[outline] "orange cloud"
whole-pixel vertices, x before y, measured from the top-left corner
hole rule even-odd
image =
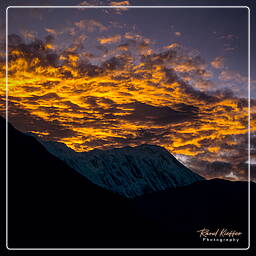
[[[182,35],[182,33],[180,32],[175,32],[174,34],[178,37]]]
[[[114,36],[102,38],[100,38],[97,40],[101,43],[99,44],[108,44],[120,42],[121,38],[121,37],[120,35],[116,35]]]
[[[212,66],[217,69],[220,69],[224,67],[224,57],[216,57],[211,63]]]
[[[155,52],[149,47],[150,41],[138,35],[127,33],[122,52],[116,53],[97,65],[90,63],[90,54],[86,53],[86,62],[82,57],[82,53],[65,49],[57,52],[46,41],[40,45],[40,51],[36,51],[38,42],[31,43],[26,50],[18,44],[9,46],[9,116],[11,121],[16,122],[21,130],[35,132],[43,138],[62,142],[77,151],[83,151],[98,148],[120,147],[126,145],[134,146],[145,143],[161,145],[175,154],[180,154],[190,157],[195,157],[201,161],[213,162],[217,159],[222,162],[231,157],[245,161],[240,150],[238,139],[247,135],[248,108],[246,99],[240,99],[224,92],[207,94],[196,89],[182,79],[179,74],[185,73],[192,81],[196,72],[196,79],[202,83],[208,77],[205,65],[195,59],[180,54],[178,46],[172,44],[161,52]],[[148,49],[152,51],[139,57],[128,50],[130,39],[135,40],[132,45],[138,45],[140,51]],[[1,61],[1,84],[5,83],[5,64]],[[4,100],[5,88],[3,85],[0,89],[0,99]],[[256,127],[256,122],[252,119],[252,132]],[[1,102],[0,109],[4,112],[4,101]],[[231,77],[224,73],[226,80]],[[252,112],[256,104],[252,102]]]
[[[110,14],[110,13],[115,14],[122,15],[124,11],[126,11],[129,9],[124,6],[129,6],[130,4],[130,2],[128,1],[114,1],[106,0],[108,1],[94,0],[87,0],[89,1],[84,1],[78,4],[78,6],[115,6],[118,8],[109,9],[111,8],[105,8],[101,10],[103,13]],[[81,8],[78,10],[82,11],[86,11],[86,8]],[[122,6],[119,8],[117,7]]]
[[[128,1],[118,1],[120,2],[116,1],[112,1],[108,4],[111,6],[129,6],[130,4],[130,2]],[[127,8],[121,7],[123,8],[116,8],[113,10],[115,13],[120,15],[121,14],[125,11],[126,11],[130,10]]]
[[[173,43],[164,47],[167,49],[178,48],[180,45],[177,43]]]
[[[58,32],[55,30],[51,28],[45,28],[45,31],[55,36],[56,36],[61,32]]]
[[[114,6],[125,6],[130,5],[129,1],[118,1],[120,2],[116,1],[113,1],[109,3],[111,4],[109,5]]]

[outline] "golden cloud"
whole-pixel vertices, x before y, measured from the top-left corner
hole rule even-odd
[[[192,157],[197,156],[201,161],[225,160],[224,154],[233,154],[229,147],[237,145],[237,136],[243,136],[247,134],[248,107],[246,99],[240,99],[226,92],[219,92],[208,94],[194,88],[178,75],[183,72],[191,79],[196,75],[204,82],[205,67],[196,56],[195,59],[180,54],[176,46],[166,48],[163,52],[157,53],[152,50],[146,55],[137,56],[128,51],[129,39],[133,38],[139,44],[146,39],[127,33],[128,41],[122,46],[125,50],[96,65],[82,61],[80,53],[63,50],[57,53],[47,42],[37,41],[21,48],[19,43],[9,46],[8,86],[9,90],[9,112],[10,120],[14,120],[21,130],[35,132],[43,138],[62,142],[77,151],[83,151],[99,148],[121,147],[125,145],[133,146],[145,143],[162,145],[173,153]],[[5,75],[5,63],[1,62],[1,81],[4,85]],[[4,99],[5,87],[1,85],[0,96]],[[256,129],[255,118],[251,123],[252,131]],[[0,105],[2,112],[4,109],[4,101]],[[75,26],[84,27],[83,22]],[[255,104],[252,104],[252,111],[255,111]],[[105,43],[114,39],[109,37]],[[225,147],[230,149],[225,152]]]
[[[119,35],[114,35],[114,36],[102,38],[100,38],[97,40],[101,43],[99,44],[108,44],[120,42],[121,38],[121,36]]]
[[[45,31],[55,36],[56,36],[60,33],[55,30],[56,29],[49,28],[45,28]]]
[[[110,5],[115,6],[125,6],[130,5],[129,1],[112,1],[111,0]]]

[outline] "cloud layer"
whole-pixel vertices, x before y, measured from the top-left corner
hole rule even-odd
[[[128,33],[96,38],[95,45],[97,52],[86,51],[83,47],[83,42],[88,39],[86,33],[107,31],[107,26],[93,20],[82,20],[75,23],[73,27],[61,32],[47,27],[48,36],[40,41],[32,31],[24,31],[24,36],[31,40],[27,41],[17,35],[9,35],[9,119],[22,131],[33,132],[45,139],[62,142],[77,151],[84,151],[96,148],[107,148],[139,145],[144,143],[162,145],[176,155],[190,167],[207,177],[226,177],[232,179],[247,179],[247,162],[248,103],[246,99],[236,97],[228,90],[219,91],[214,89],[214,85],[210,79],[212,75],[199,55],[189,52],[177,43],[172,43],[158,51],[154,50],[151,40],[138,34]],[[76,38],[71,45],[61,48],[56,44],[56,37],[62,33],[70,33]],[[210,64],[217,69],[223,68],[223,58],[217,58]],[[1,111],[4,111],[5,88],[1,87]],[[232,75],[223,70],[220,77],[224,81],[229,81]],[[4,83],[5,62],[1,59],[1,78]],[[255,110],[256,103],[252,100],[252,110]],[[256,127],[254,119],[252,123],[252,132]],[[77,33],[82,30],[82,34]]]

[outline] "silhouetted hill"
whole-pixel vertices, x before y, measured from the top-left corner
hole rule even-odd
[[[186,244],[192,247],[242,247],[246,248],[248,244],[248,182],[234,182],[218,179],[206,180],[194,183],[190,185],[173,189],[145,195],[138,198],[133,201],[135,205],[134,208],[138,215],[151,220],[164,232],[175,234],[175,245],[181,247]],[[206,242],[199,239],[199,235],[196,231],[205,228],[214,231],[221,229],[235,230],[242,232],[238,243],[232,243]],[[251,196],[255,199],[256,191],[255,183],[251,182]],[[251,210],[255,214],[255,206],[251,200]],[[253,238],[254,237],[253,224],[251,226]],[[251,220],[254,224],[253,214]]]
[[[32,247],[49,248],[95,247],[99,248],[106,247],[123,247],[127,248],[136,247],[148,248],[161,247],[179,248],[204,247],[247,247],[247,182],[233,182],[222,180],[205,180],[186,186],[149,194],[132,199],[123,198],[94,184],[51,154],[34,138],[18,131],[9,124],[8,163],[8,195],[9,201],[8,221],[9,225],[8,232],[8,246],[12,248]],[[238,243],[229,243],[203,242],[196,231],[203,228],[214,230],[218,228],[234,229],[243,233]],[[4,159],[5,138],[5,120],[0,117],[1,145],[1,158]],[[251,196],[255,199],[255,185],[254,182],[251,186]],[[253,215],[255,211],[253,202],[252,204]]]
[[[140,246],[141,242],[151,240],[150,236],[147,237],[146,230],[153,227],[147,223],[148,222],[135,216],[129,207],[125,200],[111,192],[101,188],[93,184],[80,174],[73,170],[60,160],[49,153],[35,138],[23,134],[9,125],[8,168],[8,209],[8,221],[9,225],[8,234],[8,247],[20,247],[115,247]],[[1,138],[4,137],[5,120],[1,118],[0,126]],[[5,149],[2,142],[1,150]],[[5,153],[2,150],[1,157]]]

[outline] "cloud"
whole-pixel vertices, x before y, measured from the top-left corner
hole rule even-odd
[[[192,119],[196,118],[196,112],[192,111],[188,111],[190,110],[190,108],[186,108],[186,105],[178,105],[178,108],[182,109],[184,111],[180,111],[174,110],[169,107],[155,107],[144,103],[138,102],[134,102],[136,103],[131,103],[123,105],[122,107],[126,108],[127,107],[133,109],[131,114],[123,116],[124,119],[127,120],[135,122],[149,123],[158,124],[162,125],[170,123],[177,123],[188,120],[192,120]]]
[[[224,57],[216,57],[211,63],[212,67],[217,68],[215,69],[220,69],[224,67]]]
[[[22,37],[16,34],[12,34],[8,35],[8,43],[10,46],[15,45],[19,45],[23,43],[24,41]]]
[[[179,37],[183,34],[180,32],[175,32],[175,34],[174,32],[175,36]]]
[[[118,45],[117,50],[124,51],[129,51],[129,44],[126,43]]]
[[[49,28],[45,28],[45,31],[55,36],[57,36],[57,35],[61,33],[59,31],[58,33],[55,29]]]
[[[97,0],[90,0],[86,1],[83,1],[77,5],[82,6],[98,6],[102,5],[117,6],[126,6],[130,5],[130,2],[128,1],[113,1],[109,0],[105,1]]]
[[[69,137],[76,136],[76,134],[73,130],[63,126],[57,119],[53,121],[50,123],[43,118],[39,117],[38,115],[34,115],[25,109],[19,107],[19,104],[11,101],[9,101],[8,106],[9,111],[8,112],[8,116],[9,122],[11,122],[14,126],[15,127],[23,132],[37,132],[40,136],[40,134],[44,134],[44,138],[50,140],[57,140],[57,141],[64,137]],[[3,117],[5,115],[4,114],[1,110],[0,113]]]
[[[223,35],[218,38],[226,41],[232,41],[238,38],[236,35],[232,34],[225,34],[227,35]]]
[[[108,28],[99,22],[95,20],[91,19],[87,20],[88,19],[84,19],[79,21],[78,21],[74,23],[75,27],[76,27],[81,30],[85,30],[89,32],[92,32],[96,30],[97,28],[100,31],[106,31],[107,29]]]
[[[114,9],[106,8],[100,10],[100,11],[106,14],[114,14],[121,15],[124,13],[122,12],[128,11],[128,8],[125,8],[125,6],[129,6],[131,2],[127,1],[114,1],[108,0],[104,1],[98,0],[87,0],[89,1],[84,1],[78,4],[78,6],[115,6],[117,7],[122,6],[119,8],[112,8]],[[81,8],[78,10],[82,11],[86,11],[88,9],[86,8]]]
[[[216,89],[216,85],[213,81],[204,79],[197,79],[194,83],[194,87],[198,89],[203,91],[212,90]]]
[[[227,46],[227,48],[226,46],[224,50],[227,51],[233,51],[237,48],[233,47],[231,47]]]
[[[181,46],[177,43],[173,43],[171,44],[164,47],[164,48],[169,49],[173,49],[178,48]]]
[[[242,76],[242,75],[238,73],[233,71],[228,71],[229,70],[225,71],[222,71],[219,75],[219,79],[225,81],[234,81],[240,84],[244,84],[248,83],[248,78],[246,76]]]
[[[229,174],[225,175],[225,177],[233,180],[237,180],[240,178],[238,176],[234,174],[235,173],[231,171]]]
[[[247,151],[246,147],[248,110],[247,100],[235,97],[229,90],[215,90],[216,86],[210,80],[211,75],[200,55],[185,50],[182,46],[167,47],[155,52],[151,40],[136,33],[126,33],[116,47],[110,44],[101,45],[96,59],[95,54],[75,46],[75,42],[89,40],[91,36],[79,37],[83,34],[76,33],[71,46],[61,49],[50,48],[46,45],[54,44],[56,40],[51,32],[47,38],[26,42],[22,37],[15,35],[9,35],[9,98],[11,122],[15,122],[15,126],[23,131],[33,131],[43,138],[62,142],[77,151],[83,151],[95,148],[103,148],[120,147],[124,145],[134,146],[144,143],[160,145],[186,160],[186,165],[207,177],[220,177],[245,179],[247,174]],[[1,101],[0,109],[4,114],[4,88],[0,88]],[[226,82],[234,79],[234,75],[221,73]],[[256,126],[254,114],[252,114],[252,133]],[[252,113],[255,112],[256,101],[251,101]],[[83,29],[83,22],[76,26],[77,30]],[[0,65],[4,73],[4,60]],[[152,49],[148,55],[143,52]],[[1,83],[5,77],[2,73]],[[229,176],[232,171],[234,176]]]
[[[113,10],[115,13],[120,15],[124,13],[123,12],[130,10],[128,8],[124,8],[124,6],[129,6],[130,4],[130,2],[128,1],[112,1],[108,4],[111,6],[122,6],[122,8],[116,8]]]
[[[98,40],[100,43],[101,44],[110,44],[120,42],[121,38],[121,36],[119,35],[115,35],[110,37],[99,38]]]
[[[21,33],[24,38],[30,40],[35,40],[37,36],[37,32],[36,31],[28,30],[22,30]]]
[[[224,51],[231,52],[229,51],[234,51],[236,48],[236,44],[235,46],[236,41],[238,38],[238,36],[234,34],[227,34],[225,35],[217,36],[217,40],[218,39],[223,42],[223,47]],[[217,34],[217,33],[218,32],[214,33]]]
[[[127,41],[131,43],[134,42],[139,42],[147,44],[150,44],[151,40],[142,36],[142,35],[134,33],[128,32],[126,32],[124,36],[124,38],[129,40],[131,41]]]
[[[112,6],[126,6],[130,5],[129,1],[111,1],[110,4]]]
[[[92,0],[88,1],[84,1],[78,4],[80,6],[94,6],[101,5],[102,1],[96,0]]]

